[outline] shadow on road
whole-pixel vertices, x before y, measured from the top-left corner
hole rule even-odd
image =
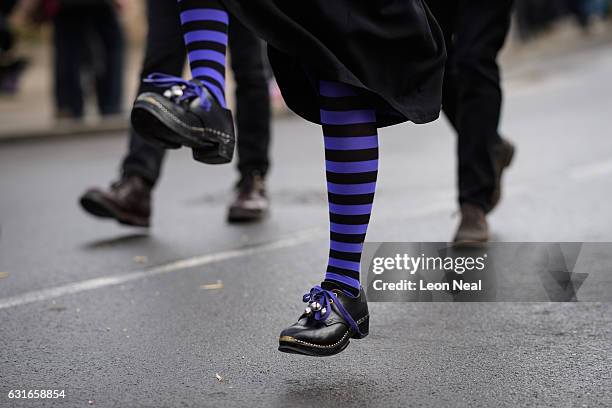
[[[368,403],[376,399],[374,394],[378,386],[377,382],[366,378],[362,379],[357,379],[352,376],[349,378],[344,378],[340,377],[336,374],[332,379],[324,376],[317,378],[317,372],[312,372],[309,376],[306,372],[303,380],[285,380],[286,388],[280,389],[275,406],[281,407],[292,406],[346,406],[350,400],[350,406],[367,406]]]
[[[130,233],[108,238],[91,241],[84,244],[83,248],[87,250],[93,250],[110,248],[123,246],[127,244],[135,243],[144,241],[150,239],[150,235],[144,231],[139,233]]]

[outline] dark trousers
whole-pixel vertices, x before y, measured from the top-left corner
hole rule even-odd
[[[263,175],[267,172],[269,165],[268,153],[270,141],[270,100],[262,42],[235,19],[232,19],[229,31],[231,64],[236,82],[236,116],[238,136],[238,169],[242,175],[256,171]],[[158,72],[178,76],[182,75],[186,55],[176,1],[170,0],[165,1],[148,0],[148,15],[149,29],[145,57],[141,76],[145,77],[152,73]],[[166,151],[148,143],[131,129],[128,153],[123,162],[123,173],[139,175],[153,184],[158,180]],[[160,89],[141,83],[139,93],[149,91],[160,92]]]
[[[498,54],[504,43],[510,24],[512,0],[426,0],[443,29],[449,57],[447,62],[443,90],[443,110],[458,135],[458,168],[459,202],[477,204],[487,212],[491,207],[491,200],[496,181],[495,159],[501,140],[498,130],[502,103],[502,91],[500,85],[500,72],[497,60]]]
[[[63,6],[54,19],[54,79],[56,108],[59,114],[80,118],[84,112],[83,91],[81,81],[82,68],[87,63],[94,76],[99,112],[104,115],[120,113],[122,109],[123,67],[124,58],[123,33],[115,10],[112,5],[103,3],[98,5]]]
[[[3,0],[0,4],[0,57],[2,57],[2,54],[12,48],[14,43],[14,37],[13,33],[8,24],[7,20],[16,4],[16,0]]]

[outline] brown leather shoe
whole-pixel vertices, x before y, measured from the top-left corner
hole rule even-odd
[[[488,241],[489,237],[488,225],[486,219],[484,210],[479,206],[468,203],[461,204],[461,221],[455,236],[454,242],[484,242]]]
[[[496,150],[495,170],[496,172],[496,185],[491,198],[491,205],[490,212],[499,202],[501,197],[502,181],[502,176],[504,171],[512,162],[515,152],[515,146],[509,141],[502,138],[502,142]]]
[[[80,199],[80,203],[84,210],[97,217],[104,218],[112,218],[125,225],[141,227],[150,227],[151,201],[151,186],[142,178],[138,176],[124,176],[117,182],[113,183],[108,191],[96,188],[88,189]]]
[[[232,223],[251,222],[258,221],[264,218],[268,213],[270,204],[266,194],[265,185],[263,177],[256,173],[244,176],[238,184],[236,191],[236,196],[229,208],[228,215],[228,222]]]

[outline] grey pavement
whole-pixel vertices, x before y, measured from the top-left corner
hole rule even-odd
[[[154,226],[151,231],[135,230],[91,218],[78,209],[77,198],[87,186],[107,184],[116,172],[127,141],[122,133],[87,137],[1,143],[0,149],[0,406],[200,407],[205,406],[376,406],[471,407],[475,406],[612,407],[612,305],[608,303],[372,303],[371,335],[335,357],[317,360],[277,352],[277,332],[296,319],[302,307],[301,294],[322,277],[327,249],[322,140],[318,127],[291,116],[274,122],[273,168],[269,183],[273,207],[271,217],[259,225],[228,226],[223,219],[236,173],[230,166],[209,167],[193,162],[187,150],[170,154],[162,180],[156,192]],[[518,157],[506,177],[503,202],[490,218],[495,241],[612,241],[612,135],[610,129],[612,106],[612,44],[578,51],[524,67],[508,76],[503,132],[518,145]],[[447,241],[456,226],[454,137],[444,120],[426,126],[404,125],[382,130],[380,185],[368,241]],[[66,389],[64,401],[8,401],[8,389]]]

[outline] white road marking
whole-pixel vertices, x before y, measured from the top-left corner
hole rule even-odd
[[[569,173],[570,178],[576,181],[581,181],[612,174],[612,159],[607,160],[594,163],[577,166],[571,169]]]
[[[33,303],[52,300],[60,297],[122,284],[132,281],[180,271],[200,266],[208,265],[264,252],[270,252],[275,250],[297,246],[327,235],[329,230],[321,228],[315,228],[305,230],[285,238],[267,243],[246,248],[231,250],[183,259],[143,270],[100,277],[49,288],[27,292],[14,296],[0,299],[0,310]],[[441,202],[418,209],[414,209],[405,213],[397,212],[390,215],[377,217],[377,222],[392,221],[396,222],[400,219],[418,218],[443,212],[452,211],[455,205],[448,202]]]
[[[208,265],[246,256],[297,246],[310,241],[327,233],[324,229],[312,229],[303,231],[288,237],[268,243],[245,248],[226,251],[183,259],[143,270],[113,275],[81,281],[45,289],[37,290],[6,298],[0,300],[0,310],[37,302],[46,301],[64,296],[126,283],[132,281],[147,278],[200,266]]]

